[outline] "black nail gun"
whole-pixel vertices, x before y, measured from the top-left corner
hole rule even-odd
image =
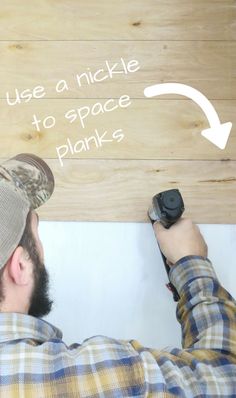
[[[170,228],[182,215],[185,209],[183,200],[181,195],[178,189],[173,189],[165,191],[156,194],[152,199],[152,204],[148,211],[148,216],[153,225],[156,220],[160,221],[162,225],[166,228]],[[161,251],[161,253],[166,270],[168,276],[169,282],[166,286],[173,293],[173,297],[174,301],[178,301],[180,298],[178,293],[176,289],[170,281],[169,276],[170,268],[167,263],[167,259]]]

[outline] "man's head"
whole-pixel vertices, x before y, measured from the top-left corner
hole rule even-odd
[[[42,244],[38,232],[38,214],[34,211],[30,211],[27,216],[25,228],[21,240],[4,267],[1,271],[0,276],[0,311],[5,312],[18,312],[25,313],[37,317],[42,317],[48,314],[51,310],[53,302],[49,297],[49,276],[44,264],[44,253]]]
[[[1,283],[0,296],[0,311],[11,312],[20,312],[27,313],[34,316],[41,317],[49,313],[52,303],[48,296],[48,275],[44,265],[44,259],[43,248],[38,235],[38,217],[35,210],[49,199],[53,192],[54,188],[54,177],[52,172],[48,165],[40,158],[33,154],[19,154],[1,164],[0,169],[0,276]]]

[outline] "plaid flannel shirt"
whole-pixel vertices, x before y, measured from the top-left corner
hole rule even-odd
[[[119,340],[99,335],[88,338],[81,344],[76,343],[68,346],[62,341],[62,334],[60,330],[44,320],[18,313],[0,313],[0,398],[44,398],[101,397],[105,398],[138,397],[212,397],[231,398],[236,397],[236,302],[232,297],[220,284],[209,259],[198,256],[186,256],[180,260],[171,268],[170,279],[180,295],[180,299],[177,305],[176,315],[182,329],[182,349],[171,347],[156,349],[144,347],[136,340]]]

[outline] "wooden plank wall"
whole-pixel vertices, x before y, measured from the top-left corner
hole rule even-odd
[[[0,7],[0,77],[0,132],[1,136],[0,155],[1,161],[20,152],[32,152],[47,160],[55,174],[56,186],[53,197],[38,211],[43,220],[114,221],[147,221],[147,209],[153,195],[165,189],[179,188],[185,200],[187,216],[199,223],[236,223],[236,11],[235,0],[146,0],[122,0],[115,2],[108,0],[39,0],[35,2],[2,0]],[[225,150],[220,150],[201,136],[200,131],[209,126],[204,113],[194,102],[183,97],[172,95],[148,99],[144,97],[143,90],[150,85],[165,82],[177,82],[191,85],[207,96],[215,107],[222,122],[232,121],[233,128]],[[97,102],[103,103],[110,98],[116,99],[125,94],[131,97],[131,106],[87,118],[84,129],[77,121],[70,123],[63,117],[67,111],[85,106],[91,107]],[[120,74],[99,83],[78,85],[75,76],[89,70],[93,72],[104,67],[106,59],[111,65],[117,62],[121,71],[121,58],[127,63],[133,59],[139,60],[140,68],[137,72],[126,75]],[[68,138],[72,146],[78,141],[95,134],[95,128],[101,134],[106,131],[109,138],[115,130],[122,129],[125,138],[121,141],[106,142],[100,149],[91,144],[89,150],[76,153],[69,151],[63,160],[63,168],[58,159],[56,148],[68,144]],[[16,96],[15,90],[32,89],[36,86],[44,86],[45,97],[10,106],[7,102],[7,94],[13,103]],[[55,127],[38,130],[32,123],[33,113],[41,120],[52,114],[56,120]],[[61,78],[67,81],[69,89],[59,94],[55,92],[55,85]]]

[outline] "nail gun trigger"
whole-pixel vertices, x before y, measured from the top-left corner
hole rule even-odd
[[[166,284],[166,286],[168,289],[169,290],[172,292],[173,292],[173,288],[172,288],[170,283]]]

